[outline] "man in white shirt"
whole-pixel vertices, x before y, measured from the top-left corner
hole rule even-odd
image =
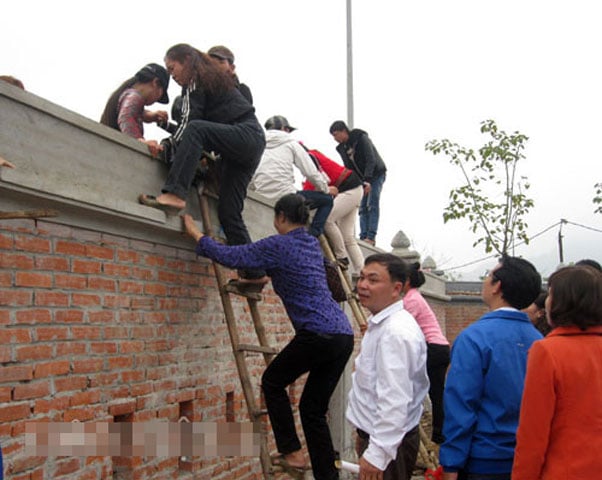
[[[374,254],[366,259],[357,285],[357,289],[361,304],[371,312],[366,333],[362,341],[360,353],[356,359],[346,417],[357,429],[356,451],[359,457],[360,480],[410,480],[415,463],[420,441],[418,427],[422,412],[422,404],[430,386],[426,371],[426,342],[421,330],[412,316],[404,308],[400,295],[409,273],[407,265],[402,259],[391,254]]]
[[[272,116],[265,122],[266,134],[266,146],[259,165],[249,185],[249,190],[254,191],[271,200],[277,200],[286,194],[297,193],[304,196],[310,209],[317,209],[310,227],[309,232],[316,237],[323,233],[326,220],[333,206],[333,198],[338,192],[337,187],[328,187],[328,178],[320,172],[309,155],[297,140],[290,134],[295,128],[291,126],[286,118],[282,116]],[[316,187],[315,191],[296,190],[295,185],[294,166]]]

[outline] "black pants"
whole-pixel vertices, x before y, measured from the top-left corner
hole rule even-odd
[[[283,455],[299,450],[301,446],[295,427],[290,401],[285,388],[306,372],[309,372],[299,405],[301,421],[306,440],[315,480],[338,479],[338,471],[335,467],[335,453],[326,417],[329,401],[353,349],[354,341],[352,335],[326,335],[305,331],[299,331],[292,340],[274,359],[267,368],[262,377],[262,387],[278,450]]]
[[[418,454],[420,439],[418,425],[407,432],[398,448],[396,458],[389,463],[384,472],[383,480],[410,480],[415,466]],[[369,435],[365,432],[358,429],[357,432],[359,437],[357,454],[359,458],[368,447],[369,443]]]
[[[427,374],[430,382],[429,393],[432,405],[432,441],[438,444],[443,443],[444,439],[442,432],[444,418],[443,397],[445,380],[447,369],[450,363],[450,349],[449,345],[433,344],[429,343],[427,346]]]
[[[254,116],[245,121],[234,125],[217,123],[201,120],[192,120],[186,127],[176,151],[167,179],[161,192],[174,194],[180,198],[186,199],[203,151],[217,151],[221,156],[218,216],[229,245],[236,245],[252,243],[242,215],[248,185],[258,165],[265,146],[265,137],[262,129]],[[258,278],[266,274],[262,271],[249,271],[244,275],[248,278]]]

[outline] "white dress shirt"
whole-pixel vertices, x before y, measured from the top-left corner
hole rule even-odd
[[[418,425],[423,409],[422,404],[430,386],[426,371],[426,342],[421,330],[412,316],[403,307],[403,301],[400,300],[368,319],[368,328],[362,341],[360,353],[356,359],[346,416],[350,423],[370,435],[369,445],[363,455],[366,460],[381,470],[385,470],[388,464],[396,458],[397,450],[406,433]]]

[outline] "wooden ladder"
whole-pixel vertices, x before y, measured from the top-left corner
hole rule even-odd
[[[268,444],[268,435],[267,428],[261,419],[267,414],[267,410],[260,408],[259,400],[255,395],[246,359],[248,353],[261,353],[267,366],[278,352],[278,350],[269,346],[265,329],[258,308],[258,303],[263,299],[260,293],[243,291],[232,285],[228,284],[225,267],[214,261],[212,263],[223,307],[230,340],[248,412],[249,418],[254,425],[254,431],[260,433],[260,462],[265,480],[272,479],[278,468],[272,464]],[[245,297],[248,304],[259,345],[244,344],[240,342],[237,322],[232,303],[231,295],[239,295]],[[199,201],[202,219],[206,234],[213,236],[212,226],[206,194],[199,190]]]

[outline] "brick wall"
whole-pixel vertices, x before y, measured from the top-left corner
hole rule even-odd
[[[146,421],[154,419],[176,421],[184,414],[194,421],[247,421],[247,415],[211,266],[207,261],[196,259],[191,249],[173,248],[142,241],[34,220],[7,220],[0,223],[0,441],[4,455],[6,479],[15,480],[50,478],[88,479],[109,478],[189,478],[242,479],[261,478],[259,463],[255,458],[206,459],[184,462],[177,458],[53,457],[25,457],[22,452],[25,423],[36,421]],[[260,307],[272,345],[283,345],[293,331],[277,297],[268,289]],[[255,336],[243,302],[236,298],[233,305],[241,321],[240,336],[243,343],[255,343]],[[263,370],[263,358],[259,356],[250,363],[256,384]]]
[[[444,307],[444,311],[446,326],[446,335],[449,341],[453,342],[460,332],[480,318],[484,314],[488,311],[488,308],[483,302],[481,298],[481,282],[461,282],[459,286],[452,283],[448,283],[447,288],[447,292],[451,299]]]

